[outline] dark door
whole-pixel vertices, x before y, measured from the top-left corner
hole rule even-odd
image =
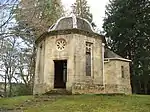
[[[66,88],[66,84],[67,74],[67,60],[55,60],[54,63],[55,70],[54,74],[55,72],[54,81],[54,88]]]

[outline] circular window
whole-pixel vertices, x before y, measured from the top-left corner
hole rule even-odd
[[[66,45],[66,41],[64,39],[60,39],[56,41],[56,45],[57,49],[61,51],[64,50],[64,49]]]

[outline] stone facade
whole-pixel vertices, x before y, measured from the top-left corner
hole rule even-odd
[[[122,93],[131,94],[130,78],[129,62],[128,60],[119,59],[115,59],[116,58],[112,59],[106,59],[108,60],[103,62],[105,63],[104,66],[105,82],[104,81],[105,85],[105,92],[108,93]],[[122,69],[121,66],[122,68],[123,66],[123,71],[120,69]],[[124,74],[123,78],[122,76]],[[125,73],[121,73],[123,72]]]
[[[104,37],[92,32],[93,30],[88,29],[92,27],[89,25],[86,31],[86,28],[82,29],[82,20],[86,23],[85,27],[89,24],[87,21],[77,18],[70,17],[65,20],[65,18],[59,20],[55,26],[48,32],[44,34],[36,40],[37,48],[36,66],[35,73],[34,89],[33,94],[42,94],[56,89],[55,87],[56,73],[62,69],[57,69],[55,61],[66,60],[67,64],[66,72],[65,74],[63,70],[63,73],[59,75],[64,75],[62,80],[65,80],[65,84],[64,89],[73,93],[73,94],[80,93],[94,93],[98,94],[103,93],[127,93],[127,94],[131,93],[130,79],[129,64],[129,60],[123,59],[108,59],[108,61],[104,61]],[[90,62],[91,66],[91,75],[87,77],[86,70],[86,44],[87,42],[91,44],[90,52],[91,58]],[[121,78],[121,69],[122,65],[124,68],[124,78]],[[76,22],[80,21],[81,23],[69,23],[67,26],[67,21]],[[68,20],[72,18],[74,20]]]

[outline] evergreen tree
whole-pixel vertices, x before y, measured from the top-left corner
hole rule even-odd
[[[150,43],[149,45],[150,39],[150,1],[148,0],[112,0],[106,7],[106,18],[105,16],[103,27],[106,34],[106,37],[108,37],[108,44],[111,48],[114,51],[122,56],[122,57],[131,59],[132,60],[131,65],[131,75],[132,73],[131,79],[133,87],[133,92],[141,92],[148,93],[148,88],[150,91]]]
[[[87,20],[91,23],[92,23],[93,19],[93,17],[91,13],[90,12],[90,7],[88,5],[86,0],[76,0],[76,1],[72,6],[73,13],[78,17],[79,17],[83,18]]]

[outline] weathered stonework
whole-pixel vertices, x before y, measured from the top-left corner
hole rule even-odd
[[[85,93],[94,93],[98,94],[103,93],[131,93],[130,79],[129,64],[129,60],[109,59],[109,61],[105,62],[104,61],[104,37],[92,32],[94,30],[88,30],[92,26],[88,26],[87,32],[86,29],[80,29],[82,28],[81,22],[80,25],[80,26],[73,24],[70,26],[63,26],[68,28],[72,28],[73,29],[63,29],[62,25],[57,26],[53,28],[54,29],[49,32],[45,33],[40,37],[36,40],[37,48],[36,66],[35,73],[34,89],[33,94],[42,94],[51,91],[55,89],[54,85],[55,75],[56,70],[55,69],[55,61],[62,60],[66,60],[67,62],[67,71],[66,85],[65,89],[68,91],[72,92],[73,94],[80,93],[80,94]],[[92,47],[91,52],[91,76],[87,76],[86,73],[86,42],[87,42],[91,43]],[[121,78],[121,71],[120,67],[124,65],[125,71],[125,78]],[[69,22],[67,22],[61,21],[64,24]],[[86,23],[86,25],[84,26],[86,26],[90,23]],[[73,26],[78,27],[74,29]],[[58,21],[56,25],[60,23]],[[62,30],[58,30],[57,28],[61,29]],[[80,20],[80,22],[83,21],[84,20]]]
[[[109,60],[105,62],[104,66],[105,82],[106,86],[105,84],[106,91],[104,92],[109,93],[122,93],[131,94],[130,76],[129,63],[127,60],[115,59],[107,59]],[[122,77],[121,68],[122,65],[124,68],[124,75],[125,75],[123,79]]]
[[[100,84],[104,83],[103,82],[102,69],[102,63],[98,63],[102,61],[101,52],[101,47],[98,46],[100,46],[102,42],[101,38],[99,38],[89,37],[85,35],[75,34],[66,34],[68,35],[64,35],[50,36],[46,38],[38,45],[37,55],[39,52],[41,52],[41,56],[40,58],[42,59],[41,64],[40,61],[39,56],[37,56],[35,84],[35,88],[34,90],[38,93],[43,93],[46,91],[48,91],[54,88],[54,64],[53,60],[65,60],[69,61],[67,63],[68,66],[67,71],[67,85],[66,89],[69,90],[73,89],[72,88],[72,83],[79,82],[87,82],[89,79],[89,82],[94,82]],[[86,42],[90,42],[93,43],[92,66],[93,70],[92,71],[92,75],[91,77],[87,77],[85,73],[85,48],[85,44]],[[57,50],[55,43],[57,40],[58,39],[65,39],[67,44],[66,45],[65,49],[62,51]],[[36,88],[41,88],[43,89],[40,89],[36,91]],[[43,45],[43,49],[42,50],[41,47],[41,45]],[[41,49],[40,51],[38,50]],[[43,88],[42,87],[43,84]]]
[[[96,84],[82,83],[74,83],[72,87],[72,93],[75,94],[84,94],[82,93],[86,94],[84,93],[88,94],[92,93],[93,94],[100,94],[104,93],[104,86],[100,84]]]

